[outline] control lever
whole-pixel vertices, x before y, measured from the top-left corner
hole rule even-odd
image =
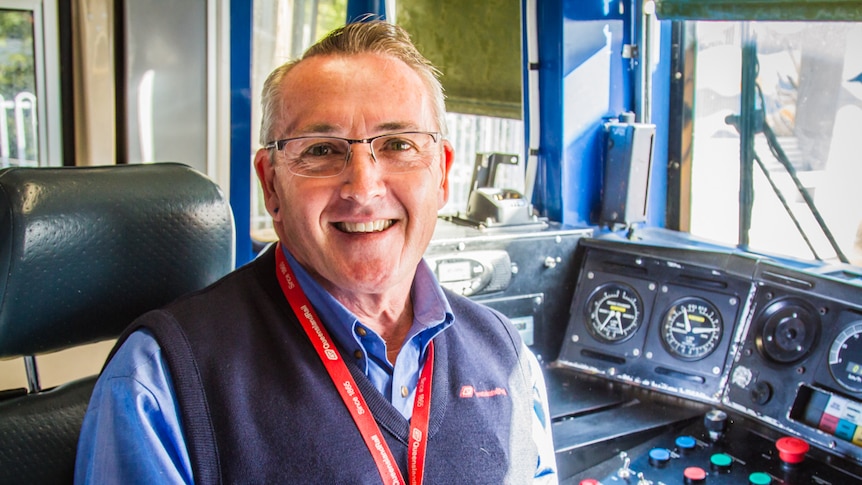
[[[626,480],[631,477],[632,471],[630,467],[631,461],[626,452],[622,451],[619,455],[619,458],[623,461],[623,465],[617,472],[617,476],[622,479]]]

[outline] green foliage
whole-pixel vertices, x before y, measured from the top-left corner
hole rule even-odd
[[[34,43],[33,34],[33,16],[29,12],[9,10],[1,10],[0,15],[0,30],[3,34],[0,38],[0,95],[7,99],[12,99],[16,93],[23,91],[35,93]]]
[[[347,4],[347,0],[332,0],[330,1],[322,1],[317,4],[317,23],[315,32],[316,36],[314,40],[315,42],[336,28],[344,24],[346,20]]]
[[[31,12],[16,10],[0,10],[0,94],[6,102],[14,100],[15,96],[22,91],[36,94],[35,70],[34,33],[33,16]],[[17,153],[17,144],[13,142],[9,148],[11,152],[6,154],[16,158],[27,160],[36,160],[37,145],[35,139],[28,139],[26,145],[26,153]],[[0,113],[5,113],[5,119],[0,119],[0,123],[6,123],[10,138],[15,141],[18,136],[27,137],[27,133],[18,133],[14,120],[14,109],[3,109]],[[29,116],[36,116],[31,111]]]

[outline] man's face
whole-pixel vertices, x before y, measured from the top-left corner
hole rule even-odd
[[[279,156],[271,163],[269,151],[262,149],[256,155],[255,166],[263,188],[267,208],[272,216],[279,239],[299,262],[336,296],[382,294],[396,287],[408,292],[417,265],[429,242],[435,226],[437,212],[448,199],[448,171],[454,154],[448,142],[440,140],[432,152],[429,168],[405,173],[387,173],[372,159],[369,144],[352,144],[353,153],[343,173],[332,178],[307,178],[291,174]],[[360,55],[312,57],[301,62],[288,73],[282,85],[285,100],[282,138],[313,135],[363,139],[383,134],[405,131],[438,131],[429,94],[420,77],[404,63],[389,56],[364,54]]]

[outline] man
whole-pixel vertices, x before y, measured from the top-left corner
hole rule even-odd
[[[279,242],[251,263],[204,290],[140,318],[120,340],[93,393],[80,440],[76,479],[80,483],[423,483],[520,483],[556,480],[543,379],[537,363],[504,316],[441,289],[422,259],[435,227],[437,211],[446,203],[453,149],[445,138],[444,98],[434,68],[417,52],[402,29],[381,21],[346,25],[313,47],[299,60],[275,69],[264,86],[262,142],[254,163]]]

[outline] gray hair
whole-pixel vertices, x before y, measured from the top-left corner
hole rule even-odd
[[[301,58],[286,62],[272,71],[263,85],[261,100],[262,116],[260,135],[260,143],[264,145],[282,135],[276,131],[283,123],[283,117],[288,108],[285,104],[280,87],[284,78],[290,70],[303,60],[316,56],[333,55],[353,55],[367,53],[388,55],[400,60],[413,69],[421,78],[432,96],[434,113],[441,133],[445,137],[447,131],[445,117],[445,99],[442,86],[439,80],[440,71],[416,49],[408,34],[402,27],[380,20],[350,23],[333,31],[306,51]]]

